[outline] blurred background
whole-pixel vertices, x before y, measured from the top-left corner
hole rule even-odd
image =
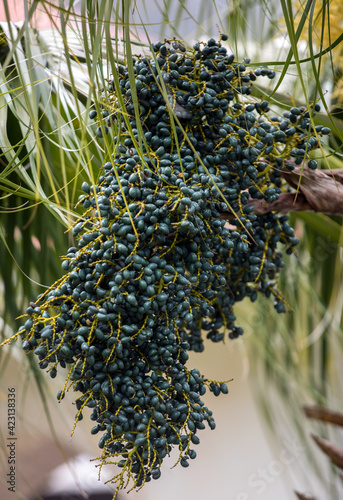
[[[99,104],[99,91],[110,77],[112,64],[124,60],[129,39],[133,53],[149,52],[148,43],[174,36],[190,44],[226,33],[230,36],[226,44],[239,61],[249,56],[252,66],[269,65],[278,75],[267,87],[256,86],[253,99],[267,98],[277,115],[294,106],[319,101],[321,108],[314,121],[331,128],[332,134],[315,154],[321,169],[342,169],[343,95],[343,13],[340,1],[186,0],[141,0],[124,2],[108,0],[45,1],[3,0],[0,4],[0,324],[2,341],[14,334],[21,323],[17,319],[33,299],[61,275],[60,258],[73,243],[68,227],[79,213],[75,207],[83,180],[94,184],[111,145],[95,138],[96,125],[88,119],[89,106]],[[246,330],[242,338],[219,344],[206,343],[204,354],[192,353],[188,364],[215,380],[231,380],[228,395],[215,398],[211,393],[204,396],[205,404],[213,410],[217,425],[216,431],[203,430],[197,458],[188,469],[172,468],[177,458],[171,456],[163,465],[161,478],[128,495],[138,500],[184,498],[235,500],[315,498],[319,500],[342,499],[342,482],[338,467],[321,451],[310,435],[314,434],[333,444],[337,454],[343,446],[342,428],[306,417],[302,405],[320,405],[338,412],[342,407],[343,367],[342,358],[342,218],[315,213],[293,213],[290,218],[300,242],[296,256],[285,256],[285,267],[278,283],[292,311],[278,316],[272,304],[260,297],[255,304],[243,302],[236,306],[237,323]],[[112,498],[114,488],[103,484],[114,472],[103,470],[100,482],[93,458],[100,456],[97,439],[90,435],[91,421],[82,420],[70,441],[76,410],[71,393],[59,404],[55,396],[64,384],[63,377],[52,380],[20,349],[20,341],[0,348],[0,490],[2,499]],[[7,389],[14,387],[16,392],[17,479],[15,493],[7,490]],[[295,490],[305,495],[296,497]]]

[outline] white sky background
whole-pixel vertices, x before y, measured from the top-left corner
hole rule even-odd
[[[235,42],[230,36],[228,28],[228,13],[236,12],[237,19],[243,15],[239,10],[239,1],[216,0],[215,4],[212,0],[184,0],[185,9],[180,12],[179,6],[180,2],[175,0],[171,2],[169,19],[172,29],[168,28],[168,24],[162,15],[164,1],[158,0],[137,0],[135,12],[131,18],[138,24],[143,21],[147,28],[150,37],[156,42],[164,36],[174,35],[174,28],[178,31],[182,38],[190,42],[201,39],[205,40],[210,37],[218,38],[219,30],[229,34],[228,43],[234,51]],[[259,2],[249,2],[248,17],[243,21],[246,27],[245,36],[248,44],[254,51],[259,48],[270,26],[268,19],[270,14],[262,10]],[[277,10],[273,15],[274,19],[283,17],[279,2],[269,2],[269,8]],[[238,36],[242,37],[242,33],[238,32]],[[158,25],[164,21],[164,25]],[[244,53],[243,57],[249,55]]]

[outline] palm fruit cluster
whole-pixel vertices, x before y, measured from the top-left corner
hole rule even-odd
[[[121,489],[132,479],[135,488],[161,476],[161,463],[174,446],[179,449],[178,461],[186,468],[197,453],[191,447],[199,443],[198,430],[216,427],[211,413],[201,399],[207,388],[216,395],[228,392],[226,384],[206,379],[199,371],[186,366],[189,350],[203,351],[203,331],[214,342],[237,337],[244,331],[235,323],[233,305],[247,296],[253,302],[259,293],[273,298],[278,313],[286,308],[277,284],[277,275],[283,265],[280,243],[291,253],[297,241],[286,217],[271,213],[261,216],[254,215],[249,199],[263,199],[268,203],[276,200],[283,189],[281,172],[308,158],[309,151],[319,145],[316,136],[328,133],[325,128],[312,129],[310,116],[314,110],[293,108],[282,117],[269,117],[269,103],[248,101],[252,83],[260,75],[272,79],[275,73],[267,68],[247,70],[248,60],[238,64],[222,45],[224,34],[218,42],[211,39],[188,50],[181,41],[171,40],[153,45],[153,56],[134,57],[134,83],[127,68],[119,64],[117,78],[110,82],[102,97],[104,108],[100,118],[94,109],[89,115],[99,121],[98,137],[115,125],[114,152],[104,165],[96,185],[83,184],[79,203],[85,211],[71,228],[78,245],[69,249],[62,263],[64,276],[27,308],[25,325],[19,331],[23,349],[38,355],[40,368],[49,370],[51,377],[55,377],[58,369],[67,367],[66,383],[57,396],[60,401],[68,389],[78,392],[76,422],[81,420],[85,409],[92,408],[91,418],[95,423],[91,434],[100,433],[101,464],[116,463],[122,469],[113,479]],[[235,215],[228,225],[225,217],[227,213]],[[308,166],[315,169],[316,163],[310,159]],[[138,110],[133,98],[133,92],[138,98]]]

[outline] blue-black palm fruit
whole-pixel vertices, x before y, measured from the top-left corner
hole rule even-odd
[[[269,117],[269,102],[247,102],[252,83],[259,74],[273,79],[275,73],[267,68],[251,71],[234,59],[218,41],[211,39],[188,50],[177,40],[155,44],[154,57],[138,56],[133,60],[135,80],[131,82],[127,67],[118,66],[117,74],[102,95],[105,105],[97,135],[101,138],[113,125],[120,134],[113,138],[115,151],[103,167],[96,185],[83,184],[79,202],[84,208],[84,215],[71,227],[78,245],[70,248],[61,265],[66,274],[26,310],[27,321],[17,334],[22,336],[24,350],[37,354],[42,369],[48,368],[53,378],[60,366],[69,368],[65,386],[57,396],[60,401],[71,386],[78,393],[76,422],[81,419],[85,407],[93,408],[91,418],[95,423],[91,434],[101,433],[102,464],[117,462],[122,470],[113,478],[121,489],[131,478],[136,487],[159,477],[162,461],[174,445],[180,449],[179,461],[184,468],[196,454],[191,447],[199,442],[198,430],[216,427],[211,412],[200,399],[207,387],[216,395],[227,392],[227,386],[204,378],[197,370],[186,367],[189,350],[203,351],[202,331],[215,342],[241,335],[243,331],[235,322],[233,306],[247,296],[254,302],[258,293],[273,297],[278,313],[286,309],[277,284],[277,276],[284,263],[278,245],[282,244],[289,253],[298,242],[285,217],[272,213],[256,216],[249,199],[263,199],[268,203],[276,200],[283,188],[281,173],[308,159],[309,151],[319,145],[316,136],[328,133],[327,129],[312,130],[310,116],[313,110],[293,108],[282,118]],[[316,162],[310,159],[309,168],[316,168]],[[138,107],[134,105],[133,92],[137,95]],[[226,215],[234,216],[227,225]],[[90,118],[97,118],[93,109]]]

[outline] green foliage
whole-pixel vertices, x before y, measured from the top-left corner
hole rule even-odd
[[[1,261],[1,274],[6,300],[6,306],[1,314],[5,322],[11,326],[30,296],[37,295],[40,284],[46,285],[58,277],[58,257],[64,250],[67,240],[63,233],[73,219],[77,193],[83,180],[92,178],[92,170],[100,166],[98,153],[89,167],[85,168],[88,161],[87,156],[97,152],[89,134],[84,105],[79,100],[75,101],[72,93],[56,75],[60,61],[59,57],[49,58],[44,41],[40,48],[35,32],[24,25],[22,30],[10,25],[1,32],[1,84],[0,107],[2,126],[0,131],[1,157],[2,167],[0,175],[1,211],[0,235],[5,247]]]

